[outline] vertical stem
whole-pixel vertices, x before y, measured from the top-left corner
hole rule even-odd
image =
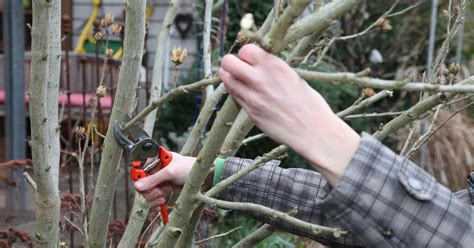
[[[181,235],[183,230],[186,225],[196,225],[189,222],[195,210],[201,205],[194,201],[194,196],[198,194],[211,167],[223,142],[224,138],[227,134],[239,110],[233,98],[229,96],[217,116],[208,138],[207,142],[199,154],[180,195],[177,201],[174,209],[170,217],[170,219],[158,241],[157,247],[174,247]],[[187,246],[190,244],[182,244]]]
[[[160,98],[162,89],[164,68],[165,60],[168,59],[165,48],[176,13],[181,4],[182,0],[169,0],[169,6],[164,18],[161,29],[158,35],[152,74],[152,79],[150,89],[150,96],[149,101],[150,103]],[[137,243],[140,233],[149,211],[149,206],[145,199],[140,194],[136,193],[135,195],[131,213],[123,236],[119,243],[118,247],[133,247]],[[152,136],[154,124],[156,120],[157,109],[156,109],[145,118],[144,129],[150,136]]]
[[[212,75],[212,65],[211,60],[212,50],[212,46],[210,40],[211,35],[212,17],[212,12],[213,0],[206,0],[205,3],[204,23],[203,32],[203,53],[204,75],[205,78],[210,78]],[[206,87],[206,101],[210,97],[214,90],[213,84]]]
[[[119,162],[122,153],[122,149],[114,137],[112,128],[110,128],[116,121],[121,122],[125,121],[126,115],[130,112],[135,100],[135,95],[130,93],[135,91],[138,85],[139,73],[142,60],[145,34],[145,18],[146,0],[128,0],[126,4],[126,20],[124,46],[125,48],[118,78],[118,83],[113,108],[110,117],[109,126],[106,137],[104,141],[104,147],[95,192],[89,227],[89,247],[104,247],[106,243],[107,225],[109,217],[118,174]]]
[[[38,187],[36,193],[36,226],[35,239],[37,247],[56,247],[59,242],[59,214],[60,206],[58,184],[60,148],[59,143],[59,131],[57,102],[59,91],[59,79],[61,55],[60,30],[60,1],[50,3],[46,1],[33,1],[33,26],[31,31],[32,39],[32,46],[30,93],[30,107],[32,153],[35,173],[35,180]]]

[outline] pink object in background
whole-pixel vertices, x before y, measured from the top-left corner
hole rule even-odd
[[[85,94],[84,98],[82,93],[71,93],[70,102],[70,106],[68,103],[67,95],[65,94],[61,94],[58,99],[58,104],[68,106],[75,107],[90,106],[90,99],[94,96],[91,94]],[[105,96],[100,99],[101,108],[106,108],[110,109],[112,106],[112,97],[110,96]],[[4,90],[0,90],[0,104],[3,105],[5,101],[5,92]],[[29,102],[29,98],[25,93],[25,102],[27,103]]]

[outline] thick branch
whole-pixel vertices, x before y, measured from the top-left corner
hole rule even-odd
[[[125,49],[123,59],[118,78],[118,84],[116,92],[114,104],[110,118],[108,131],[104,143],[105,147],[102,156],[99,172],[91,215],[88,247],[105,247],[107,235],[107,225],[110,212],[117,179],[119,162],[122,153],[122,149],[114,137],[113,132],[111,127],[116,121],[121,122],[125,121],[126,115],[130,112],[135,100],[135,94],[131,94],[137,88],[143,52],[145,32],[145,18],[146,0],[128,0],[126,4],[126,23],[124,45]]]
[[[205,145],[199,154],[180,195],[176,203],[176,205],[170,217],[170,221],[166,226],[163,234],[158,241],[157,247],[174,247],[179,236],[169,234],[172,229],[178,229],[182,230],[184,226],[190,224],[189,221],[193,213],[198,205],[192,197],[198,194],[211,167],[223,142],[224,138],[227,134],[239,110],[235,102],[230,95],[219,112],[212,128],[209,134],[209,137]]]
[[[207,124],[220,98],[224,95],[225,91],[224,84],[220,84],[219,86],[213,93],[209,99],[207,99],[203,106],[194,126],[191,131],[186,142],[180,152],[183,156],[184,155],[190,156],[196,147],[199,142]]]
[[[266,49],[270,49],[276,52],[281,51],[285,44],[283,44],[283,39],[288,29],[293,22],[304,10],[310,2],[309,0],[301,0],[297,1],[290,1],[287,7],[282,14],[278,19],[274,26],[265,37],[263,44],[267,44],[270,46]]]
[[[150,104],[155,100],[159,99],[161,95],[164,66],[164,62],[167,56],[165,47],[169,36],[170,30],[174,20],[177,10],[181,4],[181,0],[172,0],[170,3],[159,32],[155,52],[155,56],[152,73],[152,78],[150,92]],[[121,240],[120,239],[119,247],[133,247],[137,242],[141,230],[149,210],[149,206],[145,199],[140,194],[136,193],[134,198],[134,202],[129,220]],[[154,124],[156,120],[156,110],[155,110],[145,118],[144,130],[152,137]]]
[[[229,133],[225,139],[223,144],[221,148],[219,156],[223,158],[226,158],[230,156],[234,156],[237,152],[243,140],[255,125],[255,124],[249,117],[246,111],[242,109],[238,115],[235,121],[233,126],[229,132]]]
[[[316,11],[310,15],[304,18],[292,25],[286,33],[283,41],[281,46],[284,46],[305,36],[309,35],[313,33],[319,33],[324,30],[331,25],[333,21],[341,16],[347,12],[362,0],[335,0],[331,2],[322,6]]]
[[[474,85],[462,85],[458,84],[452,85],[431,84],[418,82],[407,82],[403,81],[387,80],[376,78],[365,77],[359,76],[355,73],[339,72],[334,73],[318,72],[299,69],[296,69],[297,73],[303,78],[307,80],[315,80],[324,82],[335,83],[346,82],[353,83],[359,86],[373,88],[382,89],[412,91],[441,92],[464,93],[474,93]],[[474,75],[467,80],[474,81]]]
[[[35,239],[37,247],[56,247],[59,242],[59,216],[60,206],[58,186],[60,148],[59,143],[59,132],[57,99],[59,92],[59,77],[61,56],[60,43],[60,15],[61,11],[59,2],[33,1],[33,25],[31,30],[32,40],[32,52],[30,78],[30,101],[29,108],[31,124],[31,142],[35,180],[37,184],[36,197],[36,208]]]
[[[336,228],[331,228],[309,223],[298,219],[286,214],[258,204],[238,202],[231,202],[220,200],[215,199],[201,194],[196,194],[195,199],[200,201],[211,205],[216,207],[235,210],[244,211],[249,211],[258,213],[268,217],[276,219],[280,219],[295,226],[296,227],[307,231],[311,233],[318,234],[323,234],[334,235],[335,237],[339,237],[348,233]]]

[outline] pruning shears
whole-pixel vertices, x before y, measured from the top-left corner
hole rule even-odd
[[[113,132],[115,137],[126,154],[127,162],[130,168],[130,178],[134,181],[144,178],[167,166],[172,161],[173,157],[172,153],[156,142],[140,127],[137,125],[133,125],[125,132],[120,126],[118,122],[116,122],[113,127]],[[167,206],[163,203],[160,207],[164,225],[168,223],[168,217]],[[150,159],[153,159],[149,162],[146,162]]]

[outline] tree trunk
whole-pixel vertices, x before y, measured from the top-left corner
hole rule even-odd
[[[30,88],[30,101],[29,108],[31,124],[31,141],[35,180],[37,184],[36,197],[36,226],[35,239],[37,247],[56,247],[59,242],[59,218],[60,206],[58,185],[60,145],[59,140],[60,127],[58,121],[58,113],[57,102],[59,91],[59,79],[61,55],[60,18],[60,1],[33,1],[33,26],[31,32],[32,38]]]
[[[126,116],[131,110],[131,108],[134,104],[139,77],[139,73],[143,55],[145,30],[145,18],[146,0],[128,0],[126,4],[126,17],[124,47],[124,53],[118,78],[118,82],[114,105],[112,111],[110,118],[108,131],[104,143],[104,149],[102,156],[91,215],[91,219],[89,227],[89,247],[105,247],[107,235],[107,226],[111,210],[113,197],[116,185],[122,149],[114,137],[112,127],[117,120],[120,123],[125,121]]]

